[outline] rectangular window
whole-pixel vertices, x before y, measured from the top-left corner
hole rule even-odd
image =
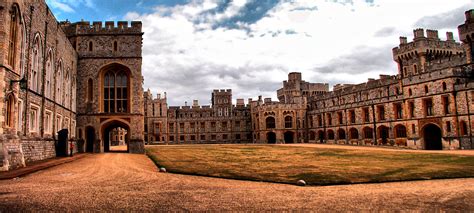
[[[228,139],[228,135],[227,134],[223,134],[223,140],[227,140]]]
[[[183,135],[180,136],[180,141],[184,141],[185,140],[185,136]]]
[[[195,141],[196,137],[195,135],[191,135],[191,141]]]
[[[343,113],[342,112],[338,112],[338,118],[339,124],[343,124]]]
[[[236,134],[235,137],[236,140],[240,140],[241,139],[241,135],[240,134]]]
[[[444,114],[448,114],[450,113],[449,106],[450,105],[449,96],[443,96],[442,99],[443,104],[443,108]]]
[[[56,126],[55,133],[56,133],[60,130],[62,129],[62,116],[58,114],[56,116]]]
[[[38,132],[38,123],[39,117],[38,119],[39,113],[38,115],[39,107],[35,106],[32,106],[30,110],[30,123],[29,128],[31,132]]]
[[[332,125],[332,117],[330,113],[327,114],[328,125]]]
[[[378,118],[379,121],[384,121],[385,119],[385,109],[383,105],[379,106],[377,106],[377,110]]]
[[[74,120],[72,121],[71,122],[71,137],[75,137],[76,133],[76,121]]]
[[[370,122],[370,117],[369,108],[363,108],[364,120],[366,122]]]
[[[46,111],[45,116],[44,125],[44,129],[45,133],[47,133],[51,134],[52,132],[52,125],[53,119],[52,112],[50,111]]]
[[[222,122],[222,128],[225,130],[227,127],[227,122],[223,121],[225,122]]]
[[[217,135],[211,135],[211,140],[215,141],[217,137],[215,136]]]
[[[169,136],[169,141],[174,141],[174,136]]]
[[[355,123],[356,121],[355,111],[354,110],[350,110],[349,112],[350,116],[350,121],[351,123]]]
[[[425,99],[424,102],[425,112],[425,116],[432,116],[433,114],[433,104],[432,99]]]
[[[402,108],[402,104],[400,103],[394,103],[394,105],[395,119],[402,119],[403,117]]]
[[[201,122],[200,126],[202,127],[200,127],[203,131],[205,128],[205,122]]]
[[[207,140],[206,139],[205,135],[201,135],[200,138],[201,141]]]
[[[409,102],[409,112],[410,118],[414,118],[415,116],[415,112],[414,114],[415,108],[414,102]]]
[[[181,133],[184,132],[184,123],[180,123],[179,126],[179,128]]]
[[[318,115],[318,125],[319,127],[323,126],[322,123],[322,116],[320,115]]]
[[[173,133],[174,131],[174,123],[170,123],[169,126],[169,132]]]
[[[451,132],[451,125],[450,121],[446,121],[446,128],[447,132]]]

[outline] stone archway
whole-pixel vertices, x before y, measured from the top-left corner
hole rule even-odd
[[[276,142],[276,134],[273,132],[268,132],[267,135],[267,143],[270,144],[275,144]]]
[[[324,134],[325,136],[324,131],[320,130],[319,132],[318,130],[318,138],[320,143],[324,143],[324,138],[325,140]]]
[[[423,130],[423,135],[424,149],[427,150],[441,150],[443,149],[442,142],[442,132],[440,128],[437,125],[433,124],[428,124],[423,127],[422,132]]]
[[[294,132],[290,131],[288,131],[284,133],[284,139],[285,143],[294,143]]]
[[[95,139],[96,135],[95,133],[95,129],[93,127],[89,126],[87,126],[85,130],[86,130],[85,139],[86,137],[86,152],[94,152],[94,144],[96,140]]]
[[[378,127],[378,135],[377,133],[378,137],[381,139],[380,143],[384,145],[388,143],[389,133],[389,128],[385,126],[382,126]]]
[[[111,121],[104,123],[101,128],[102,138],[104,148],[104,152],[109,152],[113,150],[111,150],[112,136],[112,132],[115,130],[120,128],[125,130],[127,133],[124,138],[126,146],[126,150],[122,150],[127,152],[129,151],[130,133],[130,129],[129,124],[119,120],[111,120]]]

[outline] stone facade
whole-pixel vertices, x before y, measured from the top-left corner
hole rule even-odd
[[[58,130],[68,130],[68,136],[65,140],[66,147],[75,144],[75,152],[84,151],[87,146],[84,135],[85,125],[93,126],[97,145],[96,151],[105,150],[100,144],[104,137],[104,132],[114,126],[124,127],[129,124],[130,134],[128,141],[132,147],[129,151],[143,153],[143,111],[141,63],[141,53],[142,35],[140,22],[132,22],[132,27],[126,22],[119,22],[117,28],[109,21],[104,28],[95,22],[92,26],[83,22],[79,23],[58,22],[48,7],[44,0],[5,0],[0,2],[0,101],[0,140],[0,171],[13,169],[24,166],[28,163],[57,156],[56,145],[59,139]],[[127,97],[122,98],[130,107],[119,113],[104,113],[102,105],[102,74],[116,68],[121,68],[128,78]],[[93,79],[93,101],[87,102],[85,90],[89,78]],[[90,42],[94,44],[93,51],[89,51]],[[76,135],[76,126],[79,127],[79,135]],[[106,129],[104,125],[110,125]]]

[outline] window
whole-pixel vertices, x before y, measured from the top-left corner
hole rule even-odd
[[[17,53],[16,51],[18,44],[17,46],[18,36],[18,28],[19,22],[20,16],[19,18],[18,8],[15,6],[13,6],[12,11],[10,15],[10,31],[9,40],[8,59],[8,63],[14,70],[15,68],[15,61]]]
[[[414,110],[415,112],[415,107],[414,102],[409,102],[409,112],[410,118],[414,118],[415,117]]]
[[[407,91],[409,92],[409,96],[412,96],[412,90],[410,89]]]
[[[205,135],[201,135],[200,138],[201,141],[204,141],[206,139]]]
[[[41,80],[41,63],[42,65],[41,45],[40,36],[37,34],[34,40],[33,44],[32,57],[33,57],[31,70],[30,77],[30,89],[31,89],[36,92],[40,92]]]
[[[37,106],[31,106],[30,113],[29,126],[30,132],[38,132],[38,123],[39,117],[38,119],[39,113],[38,115],[39,109],[39,107]]]
[[[61,103],[62,93],[63,89],[62,88],[63,70],[62,61],[59,61],[58,64],[56,75],[55,84],[55,88],[56,92],[55,95],[55,99],[57,103]]]
[[[211,130],[214,131],[216,130],[216,122],[211,122]]]
[[[222,129],[225,130],[227,129],[227,122],[223,121],[222,124]]]
[[[332,125],[332,117],[330,113],[327,114],[328,125]]]
[[[343,129],[339,129],[338,132],[338,139],[346,139],[345,131]]]
[[[113,47],[114,52],[118,51],[118,43],[119,42],[115,41],[114,40]]]
[[[111,70],[104,74],[104,112],[113,113],[128,112],[128,77],[123,70]]]
[[[461,136],[463,136],[468,135],[467,126],[465,121],[461,121],[460,124],[460,132]]]
[[[395,119],[402,119],[403,117],[403,112],[402,114],[403,109],[402,108],[402,104],[400,103],[395,103],[394,106],[395,115]]]
[[[410,125],[412,126],[412,134],[415,134],[416,132],[415,124]]]
[[[424,87],[425,93],[428,93],[428,86],[426,84]]]
[[[174,123],[170,123],[169,126],[169,130],[170,132],[174,132]]]
[[[447,132],[451,132],[451,125],[450,121],[446,121],[446,128]]]
[[[179,126],[179,132],[183,133],[184,131],[184,123],[180,123]]]
[[[56,116],[56,124],[55,128],[56,127],[55,131],[56,133],[60,130],[62,129],[62,116],[58,114]]]
[[[335,134],[334,136],[334,131],[332,130],[328,130],[328,134],[327,132],[328,138],[330,140],[334,140]]]
[[[47,133],[51,134],[52,133],[52,129],[53,115],[51,111],[46,111],[45,115],[44,126],[44,132]]]
[[[379,106],[377,106],[378,116],[378,120],[381,121],[385,120],[385,109],[383,105]]]
[[[286,116],[285,119],[285,128],[292,128],[292,117],[290,116]]]
[[[321,127],[322,125],[322,116],[320,115],[318,115],[318,126]]]
[[[395,126],[395,137],[398,138],[403,138],[407,137],[406,127],[403,125],[399,125]]]
[[[180,136],[180,141],[184,141],[185,140],[185,136],[183,135]]]
[[[373,129],[369,127],[367,127],[363,129],[364,134],[364,138],[367,139],[372,139],[373,137]]]
[[[275,118],[273,117],[267,117],[266,120],[266,128],[269,129],[275,128]]]
[[[449,107],[450,103],[449,100],[449,96],[443,96],[442,99],[443,104],[443,108],[444,114],[449,114],[450,112]]]
[[[338,118],[339,124],[343,124],[343,113],[342,112],[338,112]]]
[[[241,135],[239,134],[235,134],[235,138],[236,140],[240,140],[241,139]]]
[[[425,112],[425,116],[432,116],[433,114],[433,104],[432,99],[426,99],[424,100]]]
[[[70,72],[69,68],[68,68],[65,74],[64,79],[65,86],[64,93],[64,97],[63,102],[64,100],[63,106],[67,107],[68,109],[70,102],[70,91],[71,87],[70,80]]]
[[[8,127],[13,127],[13,123],[14,123],[13,119],[14,111],[14,100],[13,95],[9,95],[6,99],[6,103],[5,104],[6,108],[5,119],[5,125]]]
[[[350,110],[349,113],[350,117],[350,121],[351,123],[355,123],[356,121],[355,111],[354,110]]]
[[[89,46],[89,51],[92,52],[93,50],[93,42],[91,41],[90,40],[89,44],[88,48]]]
[[[191,135],[191,136],[190,140],[193,141],[197,140],[196,139],[196,136],[195,135]]]
[[[443,81],[442,86],[443,91],[447,90],[447,86],[445,82],[444,83]]]
[[[369,108],[363,108],[364,117],[364,121],[366,122],[370,122],[370,117]]]
[[[414,73],[417,74],[418,72],[417,65],[414,65]]]
[[[350,131],[350,138],[353,139],[358,139],[359,135],[358,134],[358,130],[354,128],[351,128]]]
[[[46,65],[45,72],[46,70],[45,77],[45,95],[47,98],[51,98],[52,96],[52,85],[53,81],[52,76],[53,70],[53,66],[52,51],[50,50],[47,55],[46,60]]]
[[[174,136],[169,136],[169,141],[174,141]]]
[[[236,128],[240,128],[240,121],[235,121],[235,126]]]
[[[202,130],[205,129],[205,122],[201,122],[200,126],[202,127],[200,127]]]
[[[211,135],[211,140],[215,141],[217,137],[215,136],[217,135]]]
[[[88,80],[87,87],[87,102],[91,103],[93,99],[93,83],[92,79],[89,78]]]
[[[227,140],[228,139],[228,135],[227,134],[223,134],[223,140]]]

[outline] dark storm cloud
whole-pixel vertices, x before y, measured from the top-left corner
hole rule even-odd
[[[324,74],[346,73],[351,74],[358,74],[372,72],[386,72],[390,69],[393,64],[391,52],[391,47],[387,46],[383,47],[374,47],[360,46],[353,49],[350,54],[343,55],[330,61],[323,66],[314,68],[314,71]]]
[[[464,5],[453,10],[443,13],[431,16],[427,16],[423,17],[417,21],[415,23],[413,27],[418,28],[439,29],[454,28],[463,23],[464,23],[464,12],[470,9],[472,5]]]

